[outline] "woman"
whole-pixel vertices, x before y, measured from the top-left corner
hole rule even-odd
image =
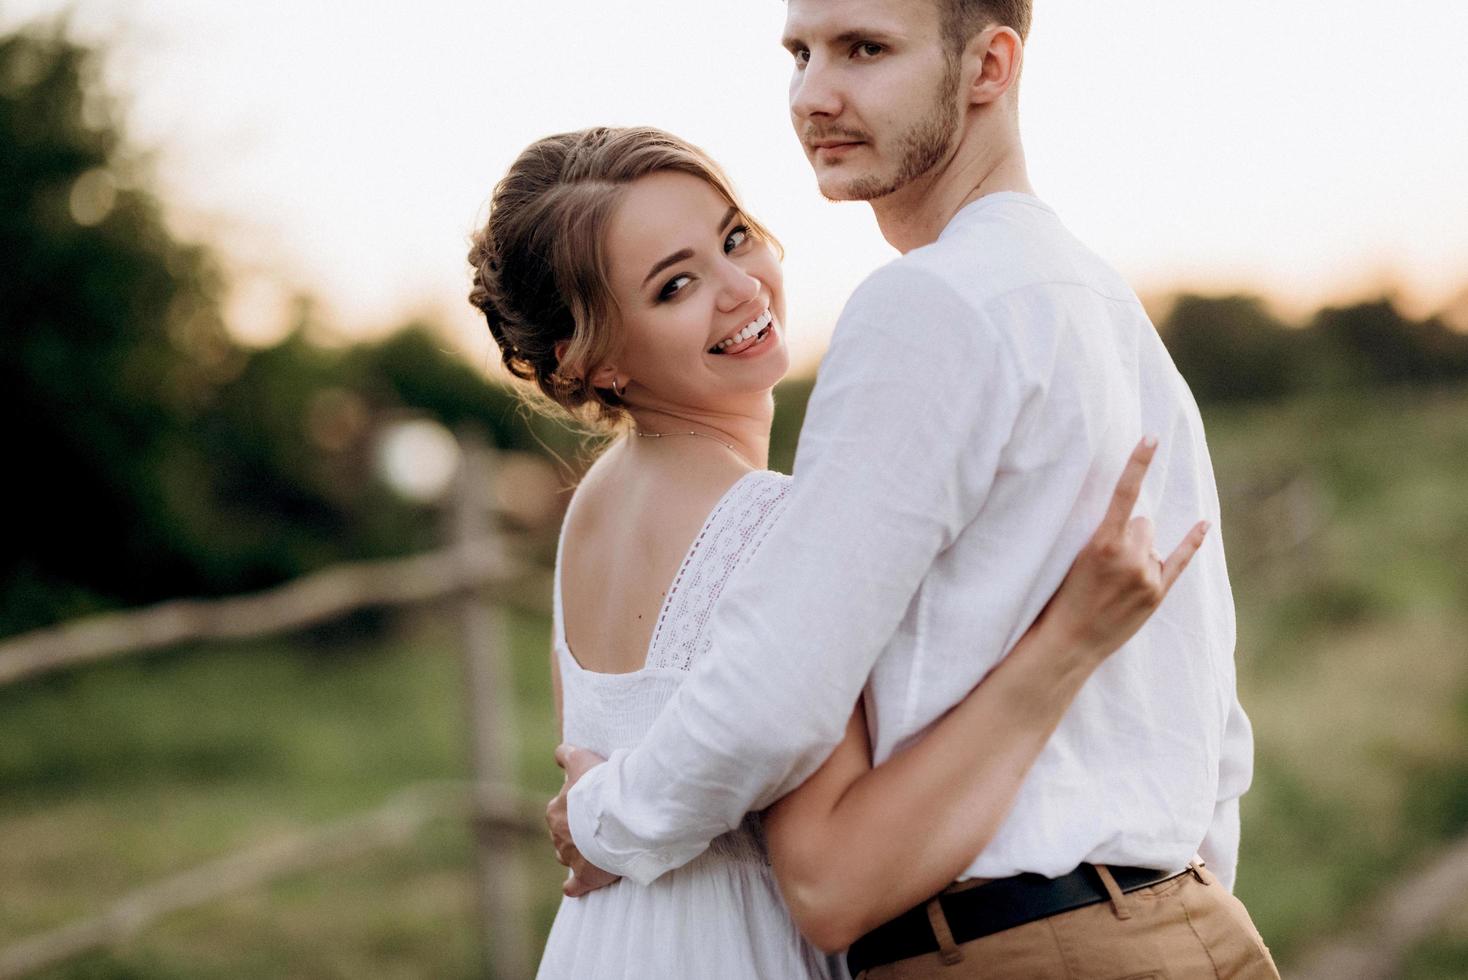
[[[507,368],[560,410],[618,436],[588,471],[567,512],[556,560],[553,669],[563,738],[602,754],[637,743],[693,663],[708,649],[708,615],[727,581],[777,520],[790,479],[766,470],[773,388],[788,369],[783,286],[775,241],[741,206],[717,166],[697,149],[659,130],[596,129],[545,138],[526,150],[494,191],[489,218],[469,255],[476,274],[470,301],[484,313]],[[1144,443],[1129,464],[1107,520],[1044,612],[1003,663],[917,745],[873,770],[863,711],[854,709],[845,739],[820,771],[769,811],[718,839],[702,857],[644,887],[622,882],[562,903],[541,964],[542,977],[825,977],[834,967],[823,955],[939,891],[964,869],[997,830],[1026,773],[1086,677],[1142,624],[1201,543],[1206,525],[1197,527],[1164,567],[1154,555],[1147,524],[1126,521],[1153,447]],[[586,891],[573,879],[568,896]]]

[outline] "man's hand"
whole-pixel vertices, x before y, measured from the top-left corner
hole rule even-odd
[[[566,772],[566,780],[561,790],[547,805],[546,820],[558,861],[572,871],[571,875],[563,885],[563,894],[569,897],[579,897],[616,881],[620,876],[611,874],[587,862],[576,847],[570,831],[567,812],[567,796],[572,786],[590,769],[603,763],[605,759],[587,750],[564,744],[555,750],[556,763]]]

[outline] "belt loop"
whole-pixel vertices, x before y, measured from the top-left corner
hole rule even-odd
[[[940,948],[941,957],[945,965],[951,966],[963,961],[964,953],[958,949],[941,905],[939,898],[935,897],[927,903],[927,910],[928,919]]]
[[[1118,919],[1125,920],[1132,918],[1132,910],[1130,901],[1118,885],[1110,870],[1105,865],[1097,864],[1094,867],[1110,898],[1114,913]]]
[[[1188,865],[1187,869],[1198,882],[1206,886],[1210,884],[1210,879],[1211,875],[1205,875],[1202,870],[1207,864],[1200,858],[1194,858]]]

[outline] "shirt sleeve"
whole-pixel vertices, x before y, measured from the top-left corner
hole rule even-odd
[[[1232,893],[1235,884],[1241,831],[1239,800],[1252,781],[1253,740],[1250,722],[1241,705],[1235,696],[1225,726],[1220,759],[1219,793],[1210,827],[1198,853],[1220,882]]]
[[[766,807],[814,772],[837,744],[873,665],[903,620],[935,556],[953,541],[983,505],[1020,408],[1019,387],[1006,337],[940,278],[901,259],[874,274],[853,296],[842,315],[807,410],[788,507],[755,556],[730,582],[714,612],[712,649],[699,661],[641,742],[588,772],[568,794],[569,821],[575,843],[590,863],[644,884],[698,856],[714,837],[737,826],[746,812]]]

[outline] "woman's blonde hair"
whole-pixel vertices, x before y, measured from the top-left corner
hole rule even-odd
[[[544,137],[525,149],[493,191],[486,223],[474,236],[467,260],[474,270],[469,302],[483,313],[506,368],[579,421],[611,428],[626,416],[621,400],[612,390],[593,388],[586,378],[614,351],[616,303],[606,277],[605,237],[608,224],[628,184],[656,172],[680,172],[702,179],[731,206],[742,209],[730,183],[716,163],[701,149],[657,128],[596,128]],[[780,248],[766,229],[747,215],[742,219],[753,233]],[[559,359],[555,349],[564,342],[565,348]]]

